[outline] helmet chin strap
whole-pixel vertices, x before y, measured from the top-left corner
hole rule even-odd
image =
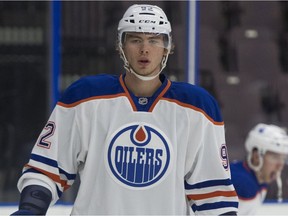
[[[137,74],[132,68],[129,64],[128,60],[127,60],[123,50],[121,45],[120,47],[119,45],[121,57],[124,62],[124,68],[128,71],[133,74],[139,79],[143,81],[149,81],[154,79],[159,76],[159,75],[166,66],[166,64],[168,59],[169,51],[162,59],[161,64],[161,68],[157,74],[153,76],[145,76]]]
[[[278,189],[277,196],[277,200],[278,202],[282,202],[283,201],[282,192],[282,181],[281,176],[281,172],[280,170],[277,174],[277,178],[276,181]]]

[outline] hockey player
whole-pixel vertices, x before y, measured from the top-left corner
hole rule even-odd
[[[264,200],[266,195],[268,185],[276,179],[278,187],[278,199],[281,200],[282,190],[281,172],[287,159],[288,151],[288,137],[285,131],[281,128],[277,126],[260,123],[258,124],[250,131],[245,143],[245,146],[248,153],[246,161],[231,162],[231,169],[232,181],[239,197],[239,208],[238,215],[252,215],[256,214],[258,209]]]
[[[161,8],[151,5],[133,5],[127,9],[118,26],[118,50],[123,61],[126,72],[119,76],[101,75],[84,77],[72,84],[64,93],[62,99],[58,102],[32,150],[31,156],[17,185],[21,193],[19,209],[15,214],[45,214],[49,206],[54,204],[65,190],[71,186],[78,172],[81,181],[71,215],[87,215],[109,214],[116,215],[172,215],[211,214],[211,215],[236,214],[238,205],[238,197],[231,181],[227,151],[224,134],[224,126],[217,103],[205,90],[190,84],[170,81],[160,72],[165,68],[167,60],[172,48],[171,28],[170,24]]]

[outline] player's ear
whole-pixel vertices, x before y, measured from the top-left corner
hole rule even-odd
[[[175,47],[174,43],[171,43],[171,46],[169,54],[173,54],[174,52]],[[165,47],[165,52],[167,56],[168,51]]]

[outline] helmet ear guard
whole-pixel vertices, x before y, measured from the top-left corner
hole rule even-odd
[[[260,171],[261,167],[262,169],[263,163],[263,155],[258,149],[254,148],[251,152],[248,152],[247,158],[247,162],[250,168],[254,170],[256,172]],[[253,155],[253,153],[254,155],[256,150],[259,157],[258,160],[259,160],[257,165],[256,165],[252,163]]]

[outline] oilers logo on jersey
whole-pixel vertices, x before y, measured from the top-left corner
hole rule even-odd
[[[115,132],[108,143],[106,164],[109,172],[113,179],[118,183],[132,189],[145,189],[154,186],[163,180],[167,176],[172,165],[172,150],[170,142],[163,132],[153,126],[145,124],[133,123],[134,124],[127,125]]]

